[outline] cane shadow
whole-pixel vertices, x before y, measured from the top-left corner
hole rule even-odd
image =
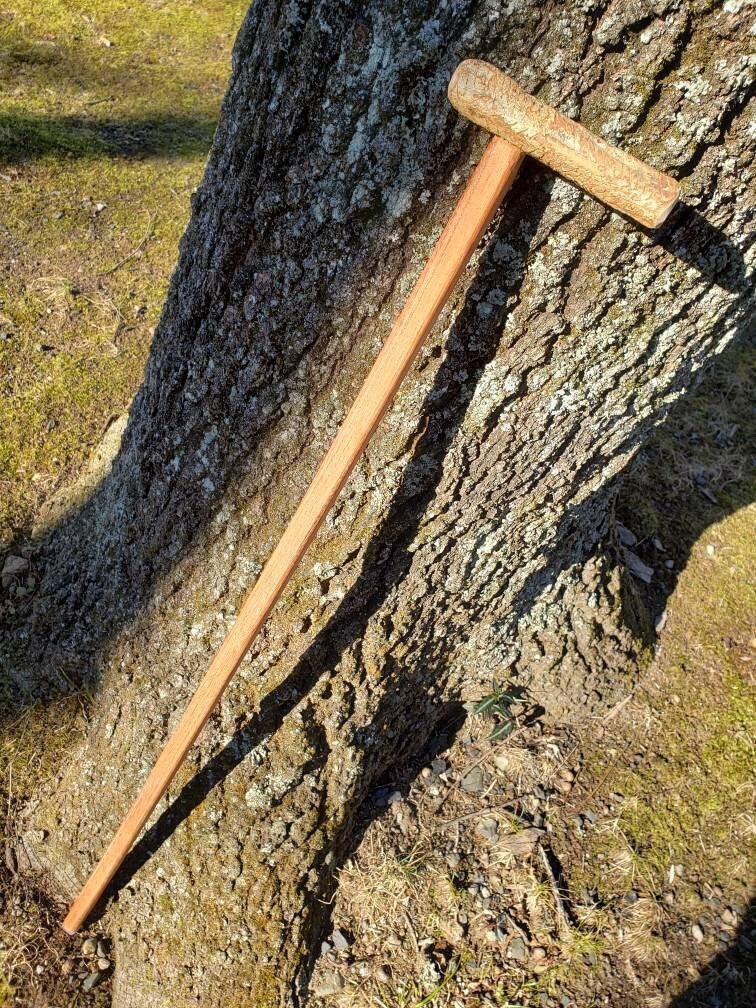
[[[506,234],[509,244],[517,243],[519,265],[509,293],[516,293],[522,280],[526,258],[539,221],[549,202],[550,183],[535,184],[527,169],[513,186],[495,230],[487,244],[463,306],[448,335],[445,360],[439,368],[418,420],[418,429],[422,431],[386,516],[367,549],[361,573],[325,627],[318,633],[287,678],[263,698],[256,713],[238,729],[228,744],[199,771],[135,846],[105,894],[99,912],[119,892],[193,810],[231,773],[263,738],[278,730],[291,711],[318,681],[324,668],[333,667],[349,646],[361,637],[368,623],[409,569],[412,557],[407,551],[442,475],[444,458],[469,404],[482,371],[498,350],[506,314],[504,305],[483,320],[478,319],[477,304],[491,286],[491,277],[498,271],[492,252],[497,241]],[[510,220],[519,218],[529,221],[527,235],[513,238]],[[476,344],[470,345],[469,332],[475,323]],[[443,719],[450,715],[443,704],[436,713]]]
[[[364,631],[393,588],[405,577],[412,559],[408,549],[442,476],[444,458],[462,420],[483,369],[499,349],[506,315],[505,307],[483,321],[476,317],[477,299],[490,287],[497,268],[491,253],[498,238],[504,235],[512,243],[511,215],[532,221],[528,238],[518,239],[523,263],[548,200],[548,189],[526,177],[512,191],[501,220],[484,253],[465,304],[449,334],[446,354],[417,422],[422,432],[384,521],[368,547],[360,576],[322,631],[318,633],[286,680],[263,698],[257,712],[238,729],[229,743],[197,772],[134,847],[107,890],[95,913],[99,916],[181,824],[263,739],[278,730],[287,716],[316,683],[325,668],[331,668]],[[421,762],[446,749],[461,725],[459,697],[440,703],[430,694],[457,639],[452,633],[443,645],[429,644],[415,649],[414,665],[426,668],[422,683],[414,682],[412,705],[416,716],[423,712],[423,732],[409,733],[390,765],[367,765],[346,826],[332,848],[334,863],[319,865],[319,911],[313,924],[313,942],[324,926],[338,868],[354,853],[364,832],[383,809],[369,797],[379,781],[400,791],[410,784]],[[746,289],[745,263],[738,250],[691,208],[681,207],[659,237],[659,244],[687,262],[702,261],[704,250],[717,242],[727,244],[727,254],[708,266],[707,279],[739,294]],[[591,500],[565,512],[556,538],[557,546],[522,588],[513,607],[512,620],[526,614],[536,597],[571,560],[584,509]],[[386,697],[402,686],[406,671],[388,656],[384,673]],[[379,732],[396,713],[393,709],[380,704],[372,724]],[[620,451],[633,451],[642,435],[636,431]],[[464,366],[470,378],[462,387],[457,376]],[[477,618],[475,606],[465,614],[465,622]],[[469,334],[474,323],[476,346],[470,347]],[[575,492],[586,475],[575,473]],[[309,772],[324,764],[325,754]],[[522,281],[521,269],[513,292]]]
[[[733,936],[729,941],[721,941],[722,948],[701,971],[700,979],[693,983],[671,1001],[669,1008],[756,1008],[756,899],[752,899]]]

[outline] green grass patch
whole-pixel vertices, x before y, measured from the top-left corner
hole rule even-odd
[[[124,412],[137,387],[188,216],[190,195],[200,179],[230,70],[230,46],[248,5],[244,0],[217,0],[199,6],[184,0],[146,0],[136,8],[122,0],[71,3],[48,0],[38,4],[17,3],[0,10],[0,247],[3,253],[0,271],[0,544],[27,533],[41,502],[76,474],[112,417]]]

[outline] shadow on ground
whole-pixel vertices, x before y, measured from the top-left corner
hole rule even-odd
[[[158,113],[150,116],[127,118],[111,118],[84,115],[55,117],[0,114],[0,165],[18,163],[52,154],[65,155],[75,158],[94,158],[106,155],[135,159],[157,156],[173,157],[206,152],[211,142],[217,119],[215,114],[186,115],[165,113]]]
[[[702,969],[700,979],[672,1001],[669,1008],[754,1008],[756,1004],[756,900],[752,900],[748,910],[741,921],[735,935],[730,942],[722,941],[722,950]]]

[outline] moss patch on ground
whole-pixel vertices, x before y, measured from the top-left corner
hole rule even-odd
[[[200,179],[230,68],[230,46],[248,4],[242,0],[212,0],[199,6],[184,0],[147,0],[136,8],[123,0],[47,0],[43,3],[0,6],[0,424],[0,544],[27,532],[41,502],[76,473],[114,415],[124,412],[137,386],[188,215],[190,195]]]

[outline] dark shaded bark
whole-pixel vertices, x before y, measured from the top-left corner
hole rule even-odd
[[[682,180],[686,201],[658,237],[646,234],[529,163],[347,488],[125,871],[105,918],[116,948],[115,1004],[138,1006],[293,1003],[301,999],[338,866],[353,848],[355,810],[388,768],[423,745],[452,701],[474,695],[492,678],[523,683],[551,717],[577,717],[611,697],[638,663],[639,633],[610,543],[614,479],[701,366],[747,323],[754,299],[746,280],[753,175],[744,112],[751,82],[741,44],[747,12],[678,0],[603,3],[435,4],[409,1],[399,4],[255,3],[239,35],[228,96],[139,394],[112,468],[87,502],[59,520],[44,542],[45,575],[33,623],[17,631],[15,677],[33,693],[82,676],[99,688],[86,738],[27,816],[26,851],[54,891],[73,894],[115,829],[320,459],[486,139],[455,116],[444,98],[450,71],[466,55],[492,59],[541,97]]]

